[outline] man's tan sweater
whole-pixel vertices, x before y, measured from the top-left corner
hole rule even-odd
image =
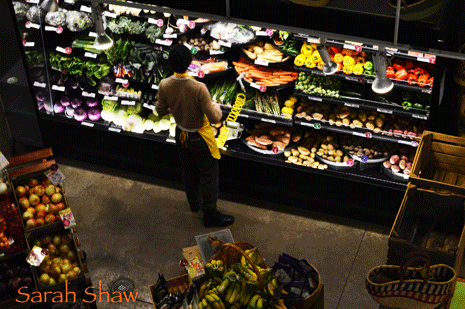
[[[203,126],[204,118],[204,113],[211,123],[218,123],[222,117],[222,112],[219,105],[212,103],[210,94],[205,84],[197,81],[189,77],[178,77],[172,76],[163,80],[159,83],[158,98],[156,105],[156,110],[161,117],[169,113],[168,108],[170,108],[171,112],[174,117],[176,122],[181,128],[189,130],[196,130]]]

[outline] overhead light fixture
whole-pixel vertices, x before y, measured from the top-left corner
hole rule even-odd
[[[373,57],[375,70],[376,72],[376,77],[372,85],[372,90],[377,93],[382,94],[387,93],[393,89],[394,83],[386,75],[386,56],[384,52],[377,52]]]
[[[105,28],[103,18],[103,10],[99,4],[94,2],[92,5],[92,16],[96,31],[97,35],[94,42],[94,48],[100,50],[105,50],[111,48],[113,45],[113,41],[105,32]]]
[[[327,75],[331,75],[337,72],[338,68],[338,64],[331,60],[329,53],[325,44],[321,43],[317,47],[318,52],[320,56],[324,63],[323,70],[324,74]]]
[[[59,7],[56,0],[45,0],[41,3],[40,7],[44,10],[48,12],[54,12],[58,11]]]

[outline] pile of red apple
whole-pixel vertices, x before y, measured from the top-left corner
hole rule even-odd
[[[72,236],[68,233],[60,235],[58,234],[53,236],[47,235],[43,236],[39,239],[37,239],[33,242],[33,246],[37,246],[49,250],[49,254],[44,259],[39,267],[39,282],[45,285],[53,285],[57,283],[61,283],[75,278],[81,274],[81,270],[78,264],[78,259],[76,251],[73,249],[72,240]]]
[[[59,211],[63,210],[65,207],[63,200],[62,190],[57,186],[53,185],[47,177],[42,181],[32,178],[23,186],[16,186],[15,191],[22,213],[22,217],[27,228],[32,228],[55,222],[59,219]]]

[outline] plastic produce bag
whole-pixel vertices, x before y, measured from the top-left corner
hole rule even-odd
[[[39,23],[44,20],[45,16],[45,11],[43,11],[40,7],[36,6],[31,6],[27,12],[26,14],[26,18],[30,21],[32,22]]]
[[[66,21],[67,15],[65,10],[60,10],[56,12],[48,12],[45,17],[45,23],[51,26],[56,26],[54,27],[62,26],[62,27],[66,25]]]
[[[17,20],[21,20],[25,18],[26,16],[26,14],[29,9],[28,5],[25,4],[20,2],[14,1],[16,2],[13,2],[14,9]]]
[[[233,43],[246,43],[250,41],[255,38],[253,31],[246,28],[240,27],[239,25],[232,23],[227,23],[219,22],[209,26],[209,30],[211,31],[210,35],[215,39],[222,40]]]
[[[66,21],[66,25],[70,31],[77,32],[82,31],[91,26],[92,26],[92,21],[89,15],[89,14],[77,11],[68,11],[67,14]]]

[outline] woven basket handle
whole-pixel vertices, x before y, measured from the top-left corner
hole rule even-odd
[[[222,247],[226,246],[229,247],[233,248],[241,253],[249,263],[252,267],[257,276],[259,282],[262,288],[264,287],[263,279],[258,268],[251,258],[239,247],[234,244],[230,243],[224,243]]]
[[[428,273],[430,273],[430,266],[431,262],[430,257],[429,255],[422,251],[415,251],[410,253],[405,256],[401,265],[401,271],[400,282],[403,283],[405,278],[404,278],[408,269],[409,266],[414,262],[420,260],[425,262],[426,264]],[[423,278],[424,282],[427,282],[428,278]]]

